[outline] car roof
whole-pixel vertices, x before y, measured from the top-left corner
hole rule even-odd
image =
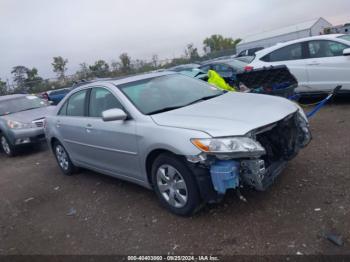
[[[10,95],[0,96],[0,103],[1,101],[5,101],[9,100],[23,97],[28,96],[28,94],[27,94],[12,94],[14,95]]]
[[[335,39],[345,34],[328,34],[326,35],[322,35],[307,37],[281,43],[278,43],[270,47],[268,47],[259,51],[254,54],[259,57],[260,57],[265,55],[269,53],[282,47],[297,43],[302,42],[313,40],[326,40]],[[342,40],[343,39],[338,39],[341,43],[342,41]],[[343,40],[344,41],[346,41],[347,40]]]
[[[145,73],[129,76],[117,77],[119,78],[103,79],[97,80],[90,82],[85,83],[75,88],[74,90],[80,90],[84,89],[88,87],[92,84],[101,83],[99,84],[106,83],[110,83],[116,86],[124,84],[133,82],[147,79],[157,77],[169,75],[178,74],[177,72],[167,71],[163,71],[161,72],[155,72]]]

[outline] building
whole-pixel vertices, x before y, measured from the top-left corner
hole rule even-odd
[[[346,34],[350,34],[350,23],[347,23],[343,25],[332,26],[334,27],[326,28],[325,31],[327,33],[335,33]]]
[[[325,29],[333,26],[326,20],[322,18],[317,18],[319,19],[315,19],[290,26],[260,33],[254,35],[248,36],[236,46],[237,54],[245,50],[255,48],[264,48],[272,46],[278,43],[283,42],[294,40],[301,38],[323,34]]]

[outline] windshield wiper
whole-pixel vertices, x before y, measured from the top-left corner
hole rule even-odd
[[[31,107],[33,108],[28,108],[23,110],[17,111],[20,112],[26,111],[39,108],[41,107]]]
[[[224,94],[224,92],[222,93],[217,94],[204,97],[201,98],[193,101],[183,106],[186,106],[194,104],[199,102],[202,101],[208,100],[214,98],[223,94]]]
[[[180,105],[182,106],[173,106],[167,107],[160,109],[152,111],[146,114],[149,115],[165,112],[170,111],[176,109],[181,108],[185,105]]]

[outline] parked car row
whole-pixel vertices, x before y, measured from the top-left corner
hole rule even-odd
[[[296,77],[299,83],[297,91],[301,93],[327,93],[333,89],[336,85],[342,85],[342,91],[350,91],[350,35],[331,34],[327,35],[315,36],[282,43],[262,50],[257,52],[253,61],[247,65],[247,70],[271,66],[282,65],[286,65],[294,76]]]
[[[200,70],[204,73],[207,73],[209,69],[214,70],[220,74],[229,84],[239,86],[239,83],[235,83],[236,79],[235,75],[243,71],[248,71],[275,66],[285,65],[296,78],[299,84],[295,92],[302,94],[317,94],[328,93],[338,85],[342,85],[342,92],[350,92],[350,54],[350,36],[342,34],[331,34],[327,35],[315,36],[277,44],[271,47],[263,49],[261,48],[246,50],[235,57],[218,59],[203,62],[199,65],[190,64],[176,67],[176,72],[185,71],[189,75],[188,71],[195,70]],[[184,71],[180,69],[187,67]]]

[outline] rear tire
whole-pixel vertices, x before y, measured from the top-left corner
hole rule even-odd
[[[200,209],[202,200],[201,200],[197,184],[194,176],[181,158],[175,155],[168,153],[163,153],[156,158],[152,167],[152,181],[155,192],[161,203],[161,204],[171,212],[177,215],[184,216],[190,216]]]
[[[61,143],[57,141],[56,140],[53,144],[53,151],[58,164],[58,165],[63,173],[65,175],[70,176],[76,173],[78,169],[72,162],[70,158],[68,153]]]
[[[16,155],[17,151],[14,145],[11,144],[9,140],[5,135],[1,134],[0,135],[0,141],[1,147],[3,151],[6,155],[6,156],[10,157],[14,157]]]

